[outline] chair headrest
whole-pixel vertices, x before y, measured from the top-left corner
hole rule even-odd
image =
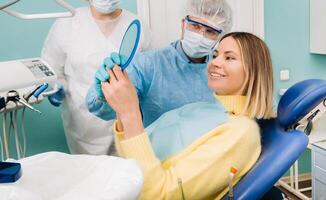
[[[308,79],[310,80],[305,80],[297,83],[286,91],[280,100],[277,112],[278,118],[280,125],[287,128],[295,124],[304,117],[314,108],[326,99],[326,81],[318,79]]]

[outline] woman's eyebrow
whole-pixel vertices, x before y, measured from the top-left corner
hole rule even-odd
[[[231,50],[229,51],[224,52],[224,54],[232,54],[239,55],[234,51]]]

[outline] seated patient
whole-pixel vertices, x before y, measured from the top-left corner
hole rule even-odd
[[[208,87],[214,90],[215,103],[202,102],[189,104],[166,113],[144,130],[136,92],[125,71],[121,70],[117,65],[108,71],[110,78],[109,82],[102,83],[102,88],[107,101],[117,114],[117,120],[115,124],[116,145],[119,153],[122,157],[136,159],[142,168],[144,176],[144,183],[140,199],[182,199],[184,194],[185,199],[221,199],[227,191],[229,171],[231,167],[235,167],[238,171],[234,179],[233,185],[255,164],[261,152],[260,131],[255,119],[267,119],[273,117],[272,104],[273,81],[272,72],[272,65],[269,51],[265,43],[257,37],[249,33],[240,32],[228,33],[223,37],[214,53],[212,61],[208,64]]]

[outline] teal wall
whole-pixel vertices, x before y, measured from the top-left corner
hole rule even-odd
[[[309,0],[265,0],[265,39],[271,51],[274,67],[274,76],[276,85],[276,94],[279,88],[287,88],[299,81],[310,78],[315,78],[326,79],[326,55],[310,54],[309,49]],[[310,151],[307,150],[300,159],[300,172],[310,172]],[[290,72],[290,81],[280,81],[279,72],[283,69],[288,69]],[[275,98],[279,99],[278,94]]]
[[[0,61],[4,61],[24,58],[39,57],[41,52],[42,46],[48,31],[55,19],[25,20],[21,20],[14,17],[10,16],[5,13],[0,11]],[[25,125],[27,134],[27,155],[32,155],[47,151],[57,151],[68,152],[68,151],[60,115],[60,108],[56,108],[50,105],[47,99],[35,107],[43,112],[41,116],[26,109]],[[57,6],[54,0],[29,0],[27,1],[20,1],[17,5],[13,5],[13,9],[26,13],[39,13],[41,7],[43,12],[60,12],[64,11],[61,7]],[[127,9],[135,13],[137,9],[136,4],[136,0],[122,0],[122,7]],[[76,7],[85,5],[85,1],[68,0],[68,2]],[[0,118],[0,133],[2,136],[2,115]],[[0,4],[8,1],[0,0]],[[11,143],[13,143],[13,139],[11,137]],[[12,152],[14,151],[12,147]]]
[[[326,79],[326,55],[310,54],[309,49],[310,44],[309,41],[309,0],[265,0],[265,39],[271,51],[273,59],[275,77],[276,89],[283,88],[287,88],[297,82],[309,78],[317,78]],[[290,81],[280,81],[279,76],[279,71],[282,69],[290,69]]]

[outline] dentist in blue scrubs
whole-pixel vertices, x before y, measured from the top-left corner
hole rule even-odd
[[[182,38],[161,49],[149,51],[138,54],[130,65],[126,68],[127,72],[137,91],[140,102],[144,126],[146,127],[166,112],[190,103],[202,101],[215,101],[212,96],[212,92],[207,86],[207,72],[206,67],[213,49],[222,35],[228,32],[232,25],[232,15],[230,7],[225,0],[187,0],[187,14],[182,21]],[[86,104],[90,112],[99,117],[105,120],[110,120],[116,117],[114,112],[106,102],[101,87],[101,83],[107,81],[109,76],[105,69],[111,68],[116,64],[120,64],[120,60],[118,54],[114,53],[110,55],[112,56],[105,59],[103,64],[96,73],[94,83],[88,92],[86,99]]]

